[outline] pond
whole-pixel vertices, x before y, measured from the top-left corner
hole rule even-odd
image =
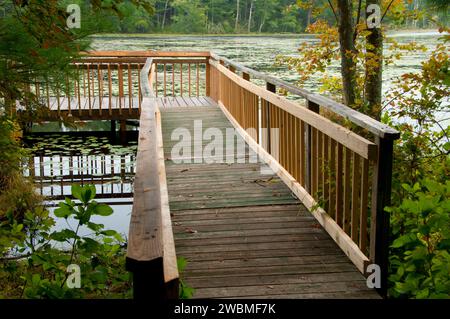
[[[127,234],[132,205],[132,184],[134,176],[137,141],[136,126],[128,126],[128,136],[120,138],[117,132],[111,132],[110,122],[88,122],[85,126],[75,129],[70,129],[55,123],[33,126],[32,133],[26,136],[25,141],[31,150],[30,167],[27,172],[35,177],[37,188],[48,197],[48,203],[52,210],[66,196],[70,195],[70,183],[92,183],[96,185],[98,201],[112,205],[115,214],[101,220],[107,229],[113,229],[125,235]],[[160,50],[169,51],[192,50],[210,50],[234,60],[259,71],[271,74],[292,83],[296,81],[296,74],[284,67],[274,67],[274,59],[278,54],[293,55],[302,42],[312,43],[316,41],[312,36],[304,35],[256,36],[175,36],[131,35],[100,35],[93,38],[92,50]],[[392,66],[387,67],[384,72],[384,92],[389,88],[394,78],[404,73],[420,69],[420,62],[426,59],[436,44],[439,36],[438,32],[398,33],[389,35],[401,43],[416,41],[426,46],[429,51],[409,54]],[[312,91],[318,91],[317,77],[313,77],[303,86]],[[339,73],[338,65],[334,65],[328,70],[331,75]]]

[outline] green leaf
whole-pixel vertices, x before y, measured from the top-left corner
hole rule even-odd
[[[82,201],[82,188],[81,186],[77,184],[73,184],[71,187],[72,196],[81,201]]]
[[[65,203],[61,203],[63,202],[59,203],[59,208],[54,211],[54,215],[57,217],[62,218],[67,218],[74,213],[74,212],[73,208]]]
[[[96,190],[94,185],[87,185],[83,187],[81,193],[82,202],[85,204],[90,203],[88,202],[94,199],[96,194]]]
[[[113,209],[109,206],[105,204],[99,204],[95,207],[94,212],[94,214],[102,216],[108,216],[112,214],[113,213]]]
[[[118,233],[114,230],[107,230],[103,231],[100,233],[106,236],[113,236]]]
[[[77,238],[77,237],[76,233],[72,230],[68,229],[66,229],[59,231],[55,232],[50,235],[51,239],[55,240],[56,241],[63,242],[69,239],[73,239]]]

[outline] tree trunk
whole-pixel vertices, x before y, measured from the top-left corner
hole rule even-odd
[[[213,7],[214,9],[214,4],[213,0],[211,0],[210,9],[211,7],[210,11],[211,9],[211,16],[210,20],[211,20],[210,24],[213,25],[214,25],[214,12]]]
[[[356,89],[356,64],[354,58],[356,51],[353,38],[354,28],[354,24],[352,14],[352,0],[337,0],[340,20],[338,29],[339,33],[339,37],[341,57],[341,72],[343,83],[343,91],[344,103],[351,107],[355,105]]]
[[[376,27],[367,30],[371,32],[366,36],[366,46],[365,81],[365,90],[364,99],[369,108],[370,114],[372,116],[379,120],[381,116],[382,86],[382,73],[383,51],[383,39],[382,32],[380,27]],[[381,6],[381,0],[366,0],[366,6],[373,4]]]
[[[264,6],[263,15],[258,31],[260,34],[265,23],[267,8],[267,0],[265,0],[264,2]]]
[[[308,10],[307,14],[307,18],[306,27],[309,27],[310,23],[311,25],[312,15],[312,11],[315,4],[315,0],[312,0],[311,5],[311,6]]]
[[[169,0],[166,0],[163,14],[162,25],[161,29],[164,30],[166,17],[166,14]]]
[[[236,13],[235,28],[235,32],[237,32],[239,20],[239,17],[240,1],[238,0],[236,2]]]
[[[251,2],[249,14],[248,23],[248,33],[252,32],[251,31],[252,15],[253,8],[254,4],[254,0],[251,1]]]

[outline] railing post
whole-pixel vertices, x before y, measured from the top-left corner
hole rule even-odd
[[[209,62],[209,60],[206,60],[206,75],[205,92],[205,93],[208,98],[211,94],[211,70]]]
[[[271,127],[270,108],[270,103],[267,101],[265,101],[266,105],[266,109],[265,107],[266,112],[267,130],[267,151],[270,155],[271,153]],[[276,87],[274,84],[267,82],[266,83],[266,89],[271,92],[274,93],[276,93]]]
[[[305,186],[307,191],[312,195],[314,195],[315,194],[311,194],[312,188],[311,182],[312,178],[312,171],[311,173],[313,159],[312,158],[312,134],[310,125],[306,125],[306,132],[302,132],[302,134],[306,134],[305,138],[306,150],[306,167]],[[306,105],[308,109],[316,113],[319,113],[321,107],[317,104],[308,100],[307,101],[307,105]]]
[[[373,173],[372,199],[371,218],[370,258],[371,262],[379,266],[381,273],[381,287],[376,290],[385,298],[387,293],[388,264],[390,220],[389,215],[384,209],[391,204],[391,200],[393,155],[393,139],[389,139],[376,137],[376,143],[378,146],[378,153]]]

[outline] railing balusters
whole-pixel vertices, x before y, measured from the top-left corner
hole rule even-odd
[[[180,86],[181,96],[183,96],[183,63],[180,63]]]
[[[132,78],[131,65],[132,64],[128,63],[128,80],[129,98],[129,111],[130,115],[132,111],[133,96],[132,83]]]
[[[360,225],[359,212],[359,208],[358,204],[360,201],[360,181],[361,177],[360,170],[360,156],[353,152],[352,153],[352,160],[353,164],[352,169],[352,185],[351,216],[351,232],[350,232],[352,240],[356,243],[358,243],[358,230]]]
[[[167,79],[167,74],[166,76],[167,70],[167,65],[165,62],[163,65],[164,71],[163,88],[163,96],[166,97],[167,95],[166,91]]]
[[[112,79],[111,68],[111,64],[108,64],[108,94],[109,110],[109,114],[111,117],[112,113]]]
[[[196,63],[196,96],[198,97],[200,96],[199,92],[200,92],[199,84],[200,80],[200,76],[199,71],[200,73],[200,68],[199,63]],[[210,64],[208,63],[207,63],[208,65]]]
[[[119,97],[118,95],[119,103],[119,114],[122,115],[122,102],[124,94],[123,79],[123,72],[122,65],[119,63],[117,67],[118,71],[119,90]]]
[[[369,161],[366,159],[362,159],[361,180],[361,190],[360,213],[360,227],[359,242],[359,246],[362,252],[367,254],[368,239],[368,231],[367,227],[368,217],[368,197],[369,189],[368,185],[369,173]]]
[[[102,78],[101,69],[101,63],[97,64],[97,69],[98,87],[99,105],[99,114],[102,115],[102,104],[103,100],[102,87],[103,86],[101,76]]]
[[[91,97],[91,93],[90,76],[90,66],[91,65],[87,64],[87,81],[88,95],[88,99],[89,115],[92,115],[92,110]]]
[[[337,155],[336,178],[336,216],[335,220],[339,226],[341,226],[342,229],[343,215],[343,182],[342,184],[343,178],[343,148],[342,144],[338,143],[337,144]]]
[[[176,64],[172,63],[172,96],[176,97],[175,96],[175,65]]]
[[[191,63],[188,63],[188,92],[190,98],[191,95]]]
[[[66,80],[66,96],[68,103],[68,113],[71,114],[71,97],[70,90],[69,79],[68,75],[65,76]]]
[[[139,114],[141,111],[141,107],[142,99],[141,84],[140,74],[141,70],[141,65],[139,62],[137,65],[138,71],[137,75],[138,83],[138,98],[139,110]]]
[[[77,88],[78,102],[78,106],[79,114],[81,114],[81,98],[80,83],[80,79],[79,64],[76,64],[76,84]]]
[[[343,210],[343,228],[346,233],[350,234],[351,213],[350,209],[351,207],[350,203],[351,199],[351,150],[345,147],[344,170],[344,194],[343,199],[344,197],[343,203],[344,201]]]

